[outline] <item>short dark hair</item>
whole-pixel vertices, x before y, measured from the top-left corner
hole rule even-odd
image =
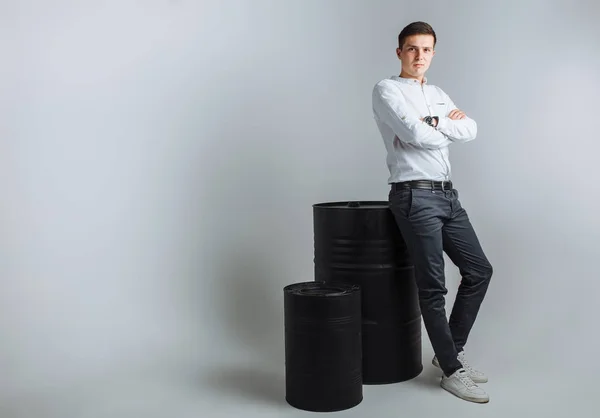
[[[398,36],[398,45],[400,49],[402,49],[406,38],[413,35],[423,34],[426,35],[432,35],[434,39],[434,48],[436,44],[437,38],[435,32],[431,26],[427,23],[420,21],[416,21],[418,22],[413,22],[408,25],[402,30]]]

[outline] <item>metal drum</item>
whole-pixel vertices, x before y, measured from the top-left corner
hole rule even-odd
[[[285,357],[286,383],[286,401],[295,408],[316,412],[330,412],[348,409],[357,405],[363,400],[362,383],[361,291],[358,286],[345,283],[336,284],[332,283],[305,282],[288,285],[284,289]]]
[[[363,384],[380,384],[400,382],[414,378],[423,371],[421,339],[421,315],[413,267],[406,246],[387,202],[383,201],[357,201],[313,204],[315,282],[342,282],[359,285],[361,289],[363,376]]]

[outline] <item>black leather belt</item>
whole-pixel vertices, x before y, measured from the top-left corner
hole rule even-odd
[[[416,188],[417,189],[422,189],[437,190],[441,191],[446,190],[452,190],[453,186],[451,181],[441,181],[419,180],[413,180],[411,181],[392,183],[392,190],[396,191]]]

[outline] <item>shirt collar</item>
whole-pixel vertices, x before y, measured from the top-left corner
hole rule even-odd
[[[415,79],[409,78],[404,78],[397,75],[394,75],[390,77],[393,80],[401,82],[405,84],[412,85],[420,85],[419,81]],[[427,84],[427,77],[423,77],[423,84]]]

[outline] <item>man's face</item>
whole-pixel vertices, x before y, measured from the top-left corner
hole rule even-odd
[[[434,48],[434,37],[431,35],[424,35],[420,34],[410,36],[405,39],[403,49],[397,48],[397,54],[402,63],[402,75],[413,78],[422,79],[425,73],[429,68],[432,59],[435,53]]]

